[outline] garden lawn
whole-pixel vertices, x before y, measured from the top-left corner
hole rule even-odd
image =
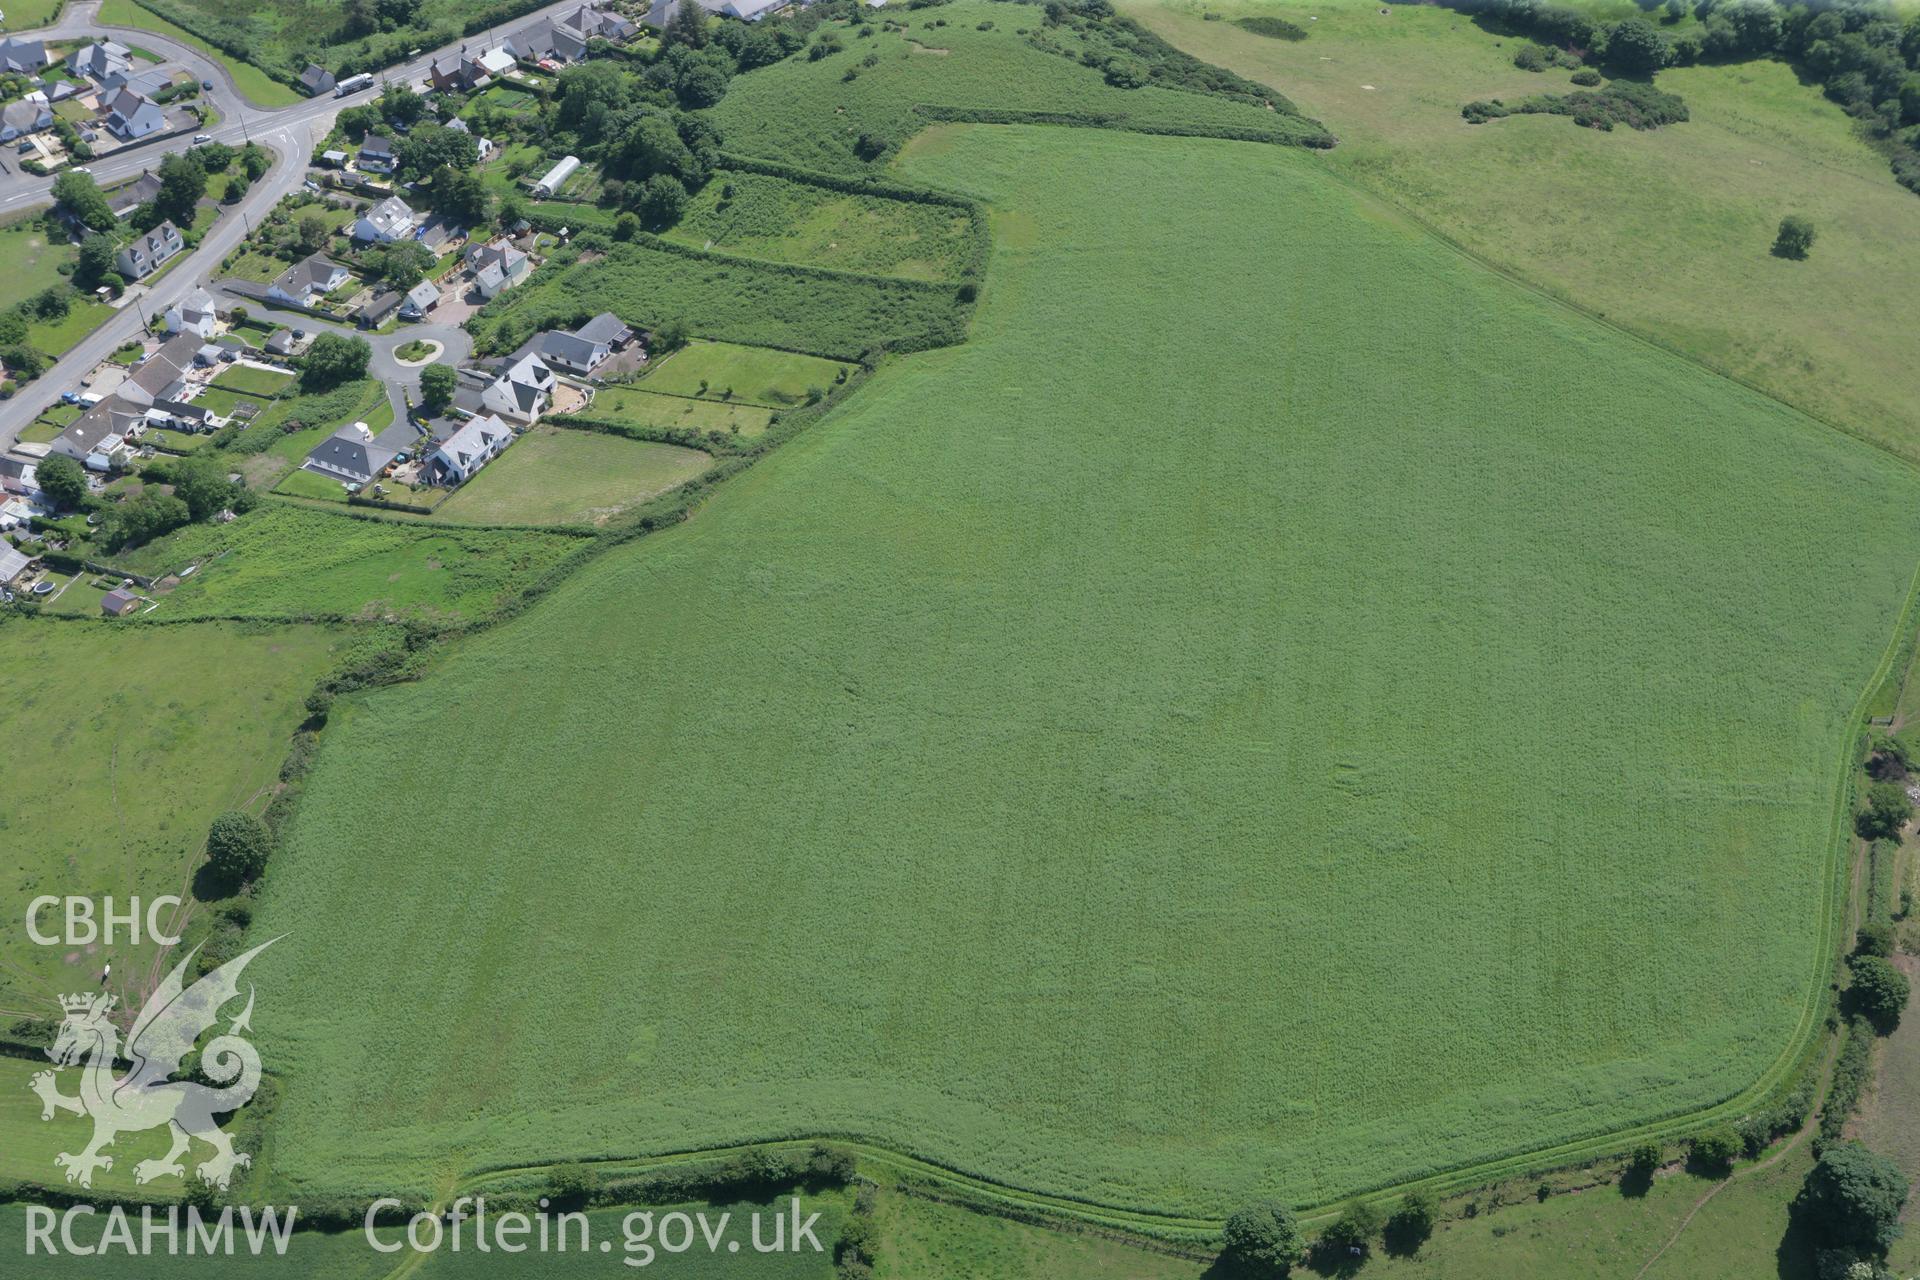
[[[726,403],[648,392],[637,387],[619,386],[599,389],[584,416],[648,428],[663,429],[682,428],[695,431],[719,431],[750,439],[765,433],[771,418],[771,409],[736,402]]]
[[[230,525],[191,525],[115,562],[141,572],[203,560],[202,568],[162,602],[155,618],[218,616],[340,617],[368,620],[414,616],[478,619],[512,597],[580,546],[582,539],[554,534],[443,529],[348,517],[280,502],[268,502]]]
[[[849,194],[757,173],[723,171],[692,197],[686,214],[664,236],[700,248],[714,248],[742,255],[859,272],[929,280],[959,279],[966,262],[972,228],[964,210],[949,206]]]
[[[283,372],[234,364],[223,368],[214,379],[212,385],[239,393],[263,397],[273,397],[292,383],[292,376]]]
[[[450,521],[481,524],[603,524],[621,511],[699,476],[713,460],[703,451],[665,444],[641,442],[594,432],[538,426],[521,437],[443,503],[436,514]]]
[[[303,469],[295,469],[282,478],[274,487],[273,492],[285,495],[344,503],[348,495],[341,481]]]
[[[1527,116],[1475,128],[1459,118],[1465,102],[1571,89],[1565,70],[1530,74],[1511,65],[1516,46],[1446,8],[1341,0],[1330,4],[1237,0],[1127,0],[1122,9],[1183,49],[1262,83],[1279,85],[1342,140],[1324,159],[1334,170],[1385,195],[1477,253],[1528,280],[1920,462],[1920,362],[1913,359],[1912,301],[1920,292],[1920,199],[1895,183],[1885,158],[1861,141],[1845,112],[1779,61],[1676,68],[1658,74],[1657,86],[1686,100],[1689,121],[1650,132],[1580,129],[1564,117]],[[1311,29],[1308,41],[1271,40],[1200,16],[1202,9],[1231,17],[1250,12],[1283,16]],[[1780,218],[1790,212],[1813,220],[1820,238],[1804,263],[1769,253]]]
[[[1314,1206],[1362,1188],[1714,1107],[1776,1077],[1814,1030],[1830,966],[1836,811],[1857,705],[1889,649],[1920,547],[1920,478],[1884,454],[1487,273],[1289,148],[1048,128],[959,128],[910,159],[908,177],[985,193],[1002,229],[969,343],[889,363],[840,411],[719,490],[690,521],[592,561],[517,619],[465,642],[425,680],[340,704],[255,923],[297,933],[258,972],[280,996],[263,1048],[287,1072],[272,1176],[290,1189],[442,1185],[458,1167],[691,1148],[776,1134],[858,1133],[1009,1184],[1216,1219],[1259,1193]],[[412,824],[460,776],[495,779]]]
[[[828,392],[851,370],[847,364],[786,351],[721,342],[695,341],[654,364],[640,388],[669,394],[779,408],[796,406],[806,401],[810,391]]]
[[[37,895],[182,895],[202,857],[208,822],[224,809],[258,806],[274,781],[291,732],[305,715],[300,705],[316,679],[334,662],[345,637],[322,629],[207,624],[183,627],[155,627],[125,622],[0,624],[0,701],[16,745],[13,786],[0,796],[0,904],[13,931],[0,963],[0,997],[8,1009],[56,1018],[58,993],[97,987],[102,965],[113,961],[118,993],[144,978],[155,951],[148,947],[67,948],[35,946],[20,931],[28,902]],[[208,908],[189,905],[201,924]],[[68,595],[86,586],[92,575],[69,588]],[[7,1168],[0,1177],[28,1176]]]

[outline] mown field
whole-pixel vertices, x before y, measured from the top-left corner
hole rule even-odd
[[[523,335],[548,326],[549,317],[571,318],[585,297],[633,325],[650,329],[677,319],[699,336],[749,344],[796,349],[849,360],[876,343],[909,350],[962,340],[961,317],[953,285],[886,278],[808,273],[779,264],[691,255],[641,244],[614,244],[604,257],[538,273],[530,282],[506,293],[471,324],[477,335],[490,332],[504,323]]]
[[[650,392],[639,387],[600,388],[586,416],[642,427],[663,429],[682,428],[698,431],[717,430],[751,438],[764,434],[770,422],[771,411],[760,406],[718,402]]]
[[[1913,573],[1920,484],[1889,457],[1477,269],[1291,149],[1044,128],[943,130],[909,157],[910,178],[987,192],[1003,231],[971,341],[889,365],[839,414],[725,487],[687,524],[596,561],[524,616],[454,653],[428,680],[340,708],[258,919],[303,939],[262,959],[286,1011],[261,1033],[288,1074],[273,1175],[289,1188],[435,1182],[460,1165],[669,1149],[776,1134],[851,1131],[1025,1187],[1212,1216],[1259,1191],[1313,1204],[1382,1182],[1711,1105],[1753,1085],[1794,1045],[1827,972],[1822,902],[1847,721],[1889,641]],[[395,824],[471,772],[502,780],[422,823]]]
[[[1911,458],[1920,461],[1920,362],[1912,359],[1912,300],[1920,290],[1920,200],[1894,183],[1884,158],[1860,141],[1843,111],[1781,62],[1671,68],[1656,83],[1686,100],[1690,121],[1651,132],[1581,130],[1560,117],[1521,117],[1477,128],[1459,118],[1465,102],[1570,89],[1565,71],[1529,73],[1511,65],[1515,47],[1448,9],[1353,0],[1311,5],[1293,0],[1127,0],[1122,10],[1196,56],[1282,89],[1342,139],[1323,159],[1337,171],[1378,191],[1505,269]],[[1270,39],[1200,16],[1202,12],[1280,14],[1311,30],[1303,43]],[[1779,220],[1790,212],[1811,218],[1821,237],[1804,263],[1777,258],[1768,251]]]
[[[25,933],[26,905],[38,895],[187,896],[190,916],[206,914],[185,891],[201,861],[208,823],[223,809],[255,806],[275,779],[288,737],[303,717],[302,700],[348,639],[323,629],[243,626],[144,627],[47,623],[0,625],[0,697],[11,746],[8,783],[0,801],[0,1008],[56,1017],[58,994],[97,986],[102,964],[114,962],[116,981],[137,982],[155,951],[150,946],[48,947],[33,943]]]
[[[1292,112],[1158,85],[1126,90],[1109,85],[1098,70],[1032,46],[1026,36],[1044,22],[1039,9],[980,0],[961,0],[933,11],[886,14],[908,24],[905,34],[875,26],[864,38],[851,23],[831,23],[844,48],[821,59],[793,58],[736,79],[711,115],[731,151],[825,171],[865,172],[886,166],[887,156],[862,159],[856,148],[863,133],[899,145],[928,122],[916,107],[1033,111],[1101,117],[1148,129],[1202,133],[1251,132],[1283,142],[1321,133],[1320,127]],[[1076,38],[1063,29],[1053,38],[1071,44]]]
[[[700,248],[714,248],[741,255],[859,272],[927,280],[958,280],[966,264],[971,230],[965,212],[951,207],[844,193],[762,174],[724,170],[694,196],[684,217],[664,236]]]
[[[162,601],[156,616],[171,619],[208,616],[331,617],[371,620],[409,616],[482,617],[576,550],[579,539],[556,534],[439,529],[341,516],[271,501],[233,523],[192,525],[115,559],[122,567],[144,573],[176,572],[197,561],[202,567]]]
[[[603,524],[620,512],[700,475],[713,460],[703,451],[668,444],[646,443],[590,432],[538,426],[524,435],[437,508],[438,518],[457,523],[494,524]]]
[[[776,409],[803,404],[811,394],[825,395],[849,374],[851,365],[792,352],[744,346],[725,342],[694,341],[654,363],[639,386],[640,390]]]

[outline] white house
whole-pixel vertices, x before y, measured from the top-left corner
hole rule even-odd
[[[496,415],[487,414],[472,418],[431,453],[426,461],[426,476],[431,484],[452,486],[463,483],[508,446],[513,438],[512,429]]]
[[[169,333],[190,333],[202,338],[212,338],[217,318],[214,300],[205,288],[197,288],[165,313],[164,321]]]
[[[487,410],[511,419],[532,424],[548,408],[556,381],[553,371],[537,356],[529,353],[514,361],[481,391],[481,403]]]
[[[133,141],[150,136],[166,127],[165,113],[153,100],[130,87],[123,87],[116,91],[108,105],[106,124],[108,130],[123,141]]]
[[[411,238],[418,223],[418,215],[398,196],[381,200],[364,211],[351,227],[351,238],[364,243],[387,243]]]
[[[361,170],[386,174],[392,172],[395,164],[395,152],[391,140],[382,135],[369,133],[364,139],[358,155],[357,165]]]
[[[470,246],[464,261],[473,274],[476,288],[485,299],[490,300],[506,289],[523,282],[531,271],[529,256],[504,239],[485,244]]]
[[[423,279],[407,292],[400,307],[400,315],[404,318],[417,320],[423,318],[440,300],[438,288],[434,281]]]
[[[308,307],[346,282],[350,275],[346,268],[320,254],[314,254],[291,267],[269,286],[268,297],[272,300],[289,303],[301,307]]]
[[[179,231],[171,221],[164,221],[143,235],[138,235],[120,249],[116,257],[116,265],[120,274],[129,281],[137,281],[145,278],[185,248],[185,243]]]

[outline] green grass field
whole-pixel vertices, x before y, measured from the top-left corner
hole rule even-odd
[[[898,145],[926,123],[916,106],[1090,114],[1113,118],[1141,128],[1199,132],[1256,131],[1282,142],[1322,131],[1293,113],[1157,85],[1128,90],[1108,86],[1099,71],[1029,45],[1024,32],[1042,26],[1041,13],[980,0],[961,0],[934,13],[888,14],[910,24],[906,34],[876,28],[874,36],[860,38],[849,23],[822,24],[840,37],[844,50],[820,59],[793,58],[738,78],[711,114],[731,151],[819,170],[857,172],[884,166],[886,158],[863,162],[854,151],[861,134],[879,135]],[[1059,31],[1055,39],[1076,40],[1070,31]],[[879,58],[873,67],[863,65],[869,53]]]
[[[1481,271],[1289,148],[1037,128],[948,130],[910,157],[909,177],[988,193],[1002,232],[970,342],[888,365],[845,410],[720,490],[689,523],[595,561],[518,620],[471,641],[423,682],[340,707],[259,918],[304,940],[260,962],[285,1003],[262,1037],[289,1074],[272,1176],[291,1189],[437,1181],[461,1165],[672,1149],[786,1133],[855,1132],[1007,1182],[1119,1204],[1217,1216],[1258,1191],[1313,1205],[1367,1186],[1711,1106],[1766,1078],[1802,1040],[1826,978],[1829,860],[1848,719],[1886,650],[1913,577],[1920,483],[1886,456]],[[466,769],[507,780],[422,823],[395,824]]]
[[[303,6],[264,6],[224,0],[159,0],[151,10],[132,0],[102,0],[97,19],[103,26],[123,26],[160,33],[218,60],[228,70],[243,95],[257,105],[270,108],[289,106],[306,100],[303,95],[275,78],[269,69],[296,77],[305,65],[287,68],[284,62],[274,62],[269,45],[263,45],[253,61],[243,61],[217,49],[203,34],[215,29],[209,19],[231,13],[243,21],[249,16],[272,28],[310,34],[335,28],[339,19],[298,12]]]
[[[811,391],[828,392],[852,369],[848,364],[786,351],[728,343],[696,340],[655,363],[637,388],[667,394],[754,405],[776,410],[804,403]]]
[[[288,736],[304,715],[300,702],[330,663],[342,637],[321,629],[210,624],[190,627],[42,623],[0,626],[0,697],[15,750],[10,785],[0,800],[5,855],[0,864],[0,905],[8,922],[8,944],[0,956],[0,1001],[8,1010],[57,1015],[56,995],[94,986],[107,960],[127,987],[144,978],[155,951],[149,947],[63,948],[34,945],[21,926],[29,900],[42,894],[182,895],[202,857],[207,825],[222,809],[254,806],[275,780]]]
[[[750,439],[765,433],[773,412],[766,408],[737,402],[725,403],[650,392],[637,387],[621,386],[598,389],[593,403],[586,411],[587,416],[649,428],[682,428],[698,431],[718,430]]]
[[[173,571],[200,560],[203,567],[163,601],[155,617],[250,616],[325,616],[372,620],[410,615],[476,617],[486,614],[575,549],[579,539],[538,533],[497,534],[481,530],[444,530],[353,518],[272,502],[228,525],[192,525],[115,560],[135,572]]]
[[[677,319],[703,337],[807,351],[841,359],[855,359],[873,343],[910,348],[962,340],[960,318],[953,285],[877,277],[802,275],[774,264],[693,256],[640,244],[615,244],[604,258],[537,272],[529,282],[506,293],[471,324],[478,334],[507,319],[527,334],[548,326],[549,317],[571,318],[585,297],[647,330]]]
[[[40,225],[38,216],[29,216],[0,226],[0,272],[4,272],[5,287],[0,287],[0,308],[10,307],[65,279],[57,270],[58,266],[72,260],[75,250],[69,243],[52,243]]]
[[[290,375],[277,371],[237,365],[222,368],[213,381],[212,386],[255,397],[271,397],[289,386],[294,381]]]
[[[695,194],[683,219],[664,235],[678,242],[742,255],[859,272],[928,280],[959,279],[965,264],[970,231],[964,211],[949,207],[843,193],[762,174],[724,171]]]
[[[1348,0],[1309,5],[1288,0],[1208,0],[1204,8],[1224,14],[1271,13],[1311,26],[1311,39],[1298,43],[1267,39],[1200,16],[1201,5],[1180,0],[1130,0],[1122,8],[1183,49],[1263,83],[1277,84],[1342,140],[1324,159],[1337,171],[1387,196],[1477,253],[1527,280],[1920,461],[1920,361],[1913,360],[1907,318],[1920,287],[1920,200],[1894,183],[1884,158],[1859,141],[1841,109],[1776,61],[1674,69],[1660,73],[1657,86],[1685,98],[1689,122],[1648,133],[1567,128],[1565,120],[1529,116],[1478,129],[1459,119],[1464,102],[1564,89],[1563,73],[1532,74],[1512,66],[1513,47],[1445,8]],[[1812,218],[1821,238],[1805,263],[1777,259],[1768,252],[1778,222],[1788,212]]]
[[[343,484],[338,480],[302,469],[296,469],[287,473],[274,487],[273,492],[291,496],[345,503],[347,495]]]
[[[603,524],[621,511],[697,477],[713,459],[702,451],[666,444],[646,443],[590,432],[538,426],[522,436],[442,504],[436,514],[453,522],[483,524]]]
[[[53,23],[63,7],[65,0],[18,0],[14,5],[5,6],[5,20],[0,22],[0,30],[9,31],[32,30]]]

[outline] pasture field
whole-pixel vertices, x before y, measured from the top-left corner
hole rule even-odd
[[[713,248],[741,255],[865,273],[928,280],[957,280],[964,272],[971,231],[965,212],[952,207],[845,193],[763,174],[725,170],[692,197],[686,214],[664,237],[700,248]]]
[[[727,403],[654,393],[637,387],[620,386],[599,389],[587,416],[649,428],[682,428],[698,431],[718,430],[750,439],[765,433],[773,412],[763,407],[732,402]]]
[[[637,243],[615,244],[605,257],[538,272],[531,281],[505,293],[473,322],[476,335],[510,324],[515,335],[530,335],[556,317],[569,323],[585,298],[646,330],[677,319],[702,337],[805,351],[844,360],[854,359],[875,343],[905,350],[960,341],[964,334],[953,285],[879,277],[804,274],[784,265],[678,252]],[[506,350],[518,345],[518,338],[500,345]]]
[[[886,155],[863,161],[856,149],[861,135],[879,136],[898,146],[928,122],[917,106],[1000,111],[1036,111],[1106,118],[1123,125],[1150,130],[1260,136],[1284,143],[1323,133],[1276,95],[1274,110],[1248,102],[1156,85],[1124,90],[1107,84],[1098,70],[1030,45],[1027,34],[1043,25],[1040,11],[982,0],[960,0],[933,13],[887,14],[909,25],[905,34],[875,26],[873,35],[860,37],[855,24],[832,22],[821,27],[838,35],[844,49],[820,59],[792,58],[737,78],[711,114],[731,152],[832,172],[872,172],[887,165]],[[1053,40],[1078,42],[1070,28],[1049,31]]]
[[[555,534],[426,528],[336,515],[280,502],[269,502],[233,523],[191,525],[116,559],[120,566],[141,573],[175,571],[197,561],[203,567],[165,598],[155,616],[172,619],[207,616],[330,617],[372,620],[413,615],[477,618],[496,608],[575,549],[579,539]]]
[[[41,1119],[41,1101],[30,1089],[33,1074],[53,1067],[51,1061],[40,1055],[32,1058],[0,1055],[0,1178],[64,1187],[64,1171],[53,1162],[56,1153],[81,1151],[91,1134],[91,1121],[62,1111],[46,1122]],[[113,1169],[95,1172],[94,1190],[104,1195],[133,1193],[137,1190],[133,1170],[137,1161],[164,1156],[168,1146],[165,1130],[127,1135],[113,1145]],[[72,1097],[78,1090],[75,1071],[62,1072],[59,1081],[61,1093]],[[97,974],[76,974],[65,990],[83,991],[92,986]],[[57,1022],[61,1014],[57,1001],[48,996],[37,1015]]]
[[[23,0],[5,8],[5,19],[0,21],[0,31],[12,31],[31,30],[51,24],[57,17],[64,5],[65,0]]]
[[[96,985],[102,964],[111,961],[128,984],[143,976],[151,947],[67,948],[38,946],[25,935],[26,904],[40,894],[188,895],[190,926],[207,913],[184,890],[201,861],[208,823],[220,811],[263,804],[312,684],[335,660],[347,637],[321,629],[218,624],[178,627],[43,622],[0,625],[0,696],[13,749],[10,784],[0,799],[0,1008],[57,1015],[56,995]]]
[[[1913,359],[1908,320],[1920,288],[1920,200],[1894,183],[1885,159],[1858,139],[1846,114],[1778,61],[1671,69],[1659,73],[1657,87],[1684,97],[1690,121],[1651,132],[1582,130],[1551,116],[1518,117],[1476,129],[1459,118],[1466,101],[1569,89],[1565,72],[1528,73],[1511,65],[1516,41],[1500,39],[1446,8],[1342,0],[1311,6],[1291,0],[1209,0],[1204,8],[1227,15],[1275,14],[1312,28],[1308,41],[1271,40],[1201,16],[1201,4],[1187,0],[1123,0],[1122,9],[1182,49],[1253,79],[1279,86],[1342,139],[1323,159],[1333,170],[1390,198],[1475,253],[1528,281],[1913,459],[1920,460],[1920,362]],[[1768,252],[1779,219],[1790,211],[1812,218],[1821,237],[1807,262],[1777,259]]]
[[[743,403],[773,409],[788,408],[804,403],[812,391],[828,392],[851,371],[848,364],[775,349],[696,340],[656,363],[639,385],[641,389],[673,395]]]
[[[908,161],[911,178],[985,192],[1003,229],[970,342],[890,363],[839,413],[719,490],[689,522],[595,560],[516,620],[462,644],[426,680],[339,706],[255,924],[302,937],[259,962],[284,1003],[262,1036],[287,1073],[272,1177],[288,1188],[431,1184],[465,1167],[827,1132],[855,1133],[1009,1183],[1116,1204],[1217,1217],[1258,1192],[1312,1206],[1366,1187],[1711,1107],[1770,1079],[1809,1034],[1828,970],[1835,813],[1851,721],[1907,602],[1920,526],[1920,480],[1884,454],[1480,270],[1294,149],[1056,128],[951,128]],[[502,779],[418,824],[449,774]]]
[[[448,498],[438,509],[439,517],[457,523],[496,524],[603,524],[618,513],[701,475],[713,459],[703,451],[671,445],[636,441],[594,432],[535,426]]]

